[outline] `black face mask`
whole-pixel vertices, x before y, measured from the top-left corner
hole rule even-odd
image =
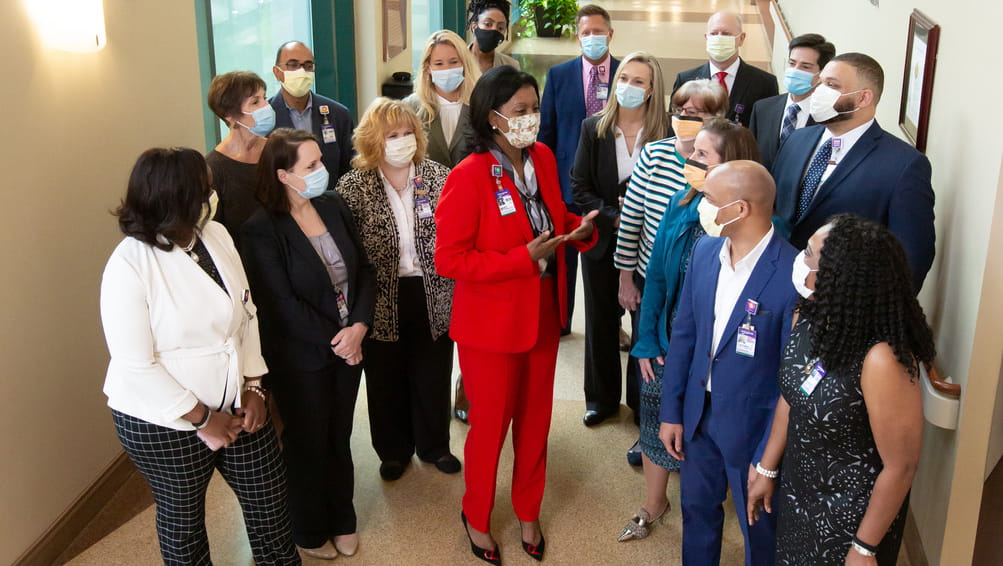
[[[487,30],[479,28],[474,28],[474,34],[479,50],[483,53],[488,53],[493,52],[502,41],[504,41],[504,35],[500,32],[496,30]]]

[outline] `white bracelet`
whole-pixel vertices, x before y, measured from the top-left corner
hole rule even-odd
[[[876,553],[872,551],[865,548],[855,541],[851,543],[851,548],[858,553],[864,556],[868,557],[872,557],[876,556]]]
[[[772,479],[777,479],[779,472],[778,470],[769,470],[761,466],[758,462],[755,467],[757,473],[767,478]]]

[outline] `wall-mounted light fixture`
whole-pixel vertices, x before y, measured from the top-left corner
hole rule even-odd
[[[107,41],[104,21],[103,0],[24,0],[30,14],[46,45],[61,50],[75,52],[92,52],[102,49]]]

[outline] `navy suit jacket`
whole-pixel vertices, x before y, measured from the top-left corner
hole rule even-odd
[[[791,280],[793,261],[798,252],[775,231],[733,309],[716,352],[712,352],[715,301],[720,263],[719,254],[725,238],[703,237],[694,245],[680,297],[665,361],[660,422],[683,424],[685,440],[691,441],[703,417],[708,370],[712,371],[712,403],[716,414],[723,415],[734,423],[726,437],[719,440],[724,459],[729,466],[747,466],[760,444],[765,441],[779,394],[778,373],[783,349],[788,339],[797,295]],[[737,330],[746,320],[745,304],[748,298],[759,302],[758,313],[750,318],[757,334],[754,358],[736,353]]]
[[[737,119],[742,125],[749,125],[753,106],[758,100],[777,95],[779,91],[776,77],[768,72],[748,64],[741,57],[733,86],[729,94],[729,111],[726,116],[733,120]],[[710,63],[708,62],[700,66],[686,71],[680,72],[677,76],[672,90],[673,94],[686,82],[696,79],[711,79]],[[743,108],[738,112],[739,106]]]
[[[777,188],[776,213],[792,225],[790,242],[799,249],[803,249],[811,235],[834,214],[852,213],[883,224],[898,236],[907,256],[915,290],[919,292],[935,256],[934,195],[931,183],[931,165],[927,158],[910,145],[885,131],[875,121],[844,157],[826,181],[820,185],[805,214],[795,224],[799,185],[823,133],[824,126],[818,125],[794,131],[781,147],[772,169]]]
[[[541,104],[541,121],[538,140],[554,150],[563,200],[567,204],[573,203],[573,194],[571,186],[570,177],[580,137],[581,125],[586,116],[583,79],[583,58],[579,57],[552,67],[548,70]],[[610,85],[609,96],[614,96],[615,76],[620,61],[611,56],[608,74]]]
[[[354,122],[345,105],[313,92],[312,117],[313,133],[317,139],[322,153],[322,161],[330,175],[328,190],[334,190],[339,178],[351,168],[350,162],[354,154],[352,142],[352,135],[354,128]],[[281,90],[269,101],[276,114],[276,128],[294,128],[290,112],[283,99]],[[321,128],[323,121],[321,106],[326,106],[329,112],[328,119],[335,129],[335,142],[324,143]]]
[[[788,92],[757,101],[754,105],[748,127],[755,137],[760,151],[760,161],[769,171],[780,146],[780,130],[787,104]],[[806,126],[816,125],[814,119],[809,115]]]

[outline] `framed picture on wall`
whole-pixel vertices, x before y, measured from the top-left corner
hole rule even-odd
[[[937,51],[939,41],[940,27],[919,11],[915,9],[910,17],[899,119],[899,125],[909,140],[920,152],[925,152]]]
[[[384,61],[389,61],[397,55],[403,52],[407,44],[407,14],[408,0],[383,0],[383,29]]]

